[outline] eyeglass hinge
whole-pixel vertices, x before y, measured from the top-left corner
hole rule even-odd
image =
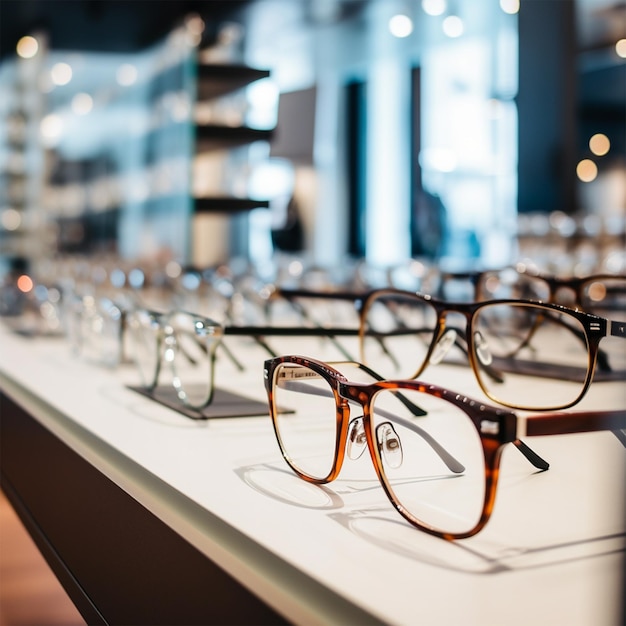
[[[481,433],[494,435],[498,435],[500,431],[500,425],[498,422],[490,420],[482,420],[480,424],[480,429]]]

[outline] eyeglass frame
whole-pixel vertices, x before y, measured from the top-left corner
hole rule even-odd
[[[216,340],[209,347],[207,356],[210,362],[207,399],[200,403],[189,402],[187,394],[175,375],[172,380],[172,384],[178,398],[184,406],[195,411],[201,411],[212,403],[215,391],[215,369],[216,351],[221,342],[224,332],[223,327],[217,322],[207,317],[184,311],[161,312],[149,309],[136,309],[127,312],[126,319],[126,330],[132,334],[132,320],[134,315],[139,314],[147,315],[151,323],[156,325],[156,359],[154,375],[149,383],[143,385],[144,390],[149,394],[153,394],[158,386],[163,362],[167,348],[166,343],[168,337],[173,337],[176,342],[176,349],[180,349],[180,343],[176,338],[173,329],[168,330],[168,320],[175,315],[182,314],[187,315],[198,323],[202,324],[203,329],[208,330],[210,335],[214,336]],[[198,344],[204,348],[203,344]]]
[[[448,313],[458,313],[464,315],[467,321],[466,328],[467,356],[474,375],[482,391],[493,401],[508,407],[520,410],[555,410],[568,408],[578,403],[586,394],[593,378],[598,360],[599,344],[602,338],[612,335],[626,340],[626,322],[611,320],[589,313],[552,303],[518,299],[498,299],[467,303],[451,302],[440,300],[429,295],[392,288],[384,288],[371,291],[358,303],[360,310],[360,320],[359,337],[361,357],[364,361],[367,317],[373,301],[385,294],[405,298],[409,297],[431,305],[437,314],[437,321],[433,331],[433,336],[422,364],[416,370],[410,378],[414,379],[421,375],[428,365],[436,346],[448,329],[445,318]],[[588,355],[588,362],[586,376],[579,394],[576,399],[564,404],[535,408],[505,402],[495,397],[484,385],[480,375],[480,365],[477,360],[472,322],[479,310],[496,305],[525,306],[557,312],[574,317],[581,325],[584,331]],[[407,329],[406,334],[411,334],[411,330]]]
[[[344,375],[329,364],[308,357],[289,355],[264,361],[264,380],[274,432],[283,458],[298,477],[312,484],[326,484],[336,479],[343,467],[350,423],[350,401],[363,408],[363,423],[368,449],[377,476],[386,495],[396,510],[413,526],[427,533],[446,540],[464,539],[475,535],[485,527],[494,509],[501,457],[505,445],[529,436],[543,436],[612,430],[625,447],[626,410],[570,412],[553,412],[521,416],[508,409],[492,406],[436,385],[415,380],[387,380],[370,383],[350,382]],[[422,522],[405,509],[386,480],[378,446],[373,439],[372,408],[374,398],[379,391],[404,389],[432,395],[449,402],[464,412],[474,424],[480,439],[485,463],[485,491],[481,515],[475,526],[467,531],[461,532],[442,531]],[[283,446],[277,421],[278,409],[275,403],[276,372],[282,364],[294,364],[310,369],[328,383],[334,397],[336,409],[336,431],[334,460],[329,474],[323,478],[315,478],[301,471],[292,464]]]
[[[508,270],[516,272],[520,278],[543,281],[548,287],[549,295],[547,302],[558,304],[556,297],[559,290],[567,289],[573,292],[575,297],[574,304],[583,308],[582,289],[586,284],[611,280],[622,280],[626,282],[626,275],[620,274],[601,273],[580,277],[561,277],[512,266],[499,269],[483,270],[463,272],[443,272],[441,276],[441,283],[438,289],[442,291],[446,281],[463,280],[470,282],[474,289],[474,300],[479,301],[484,298],[485,282],[492,276]]]

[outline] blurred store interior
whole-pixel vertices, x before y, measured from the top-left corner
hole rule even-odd
[[[527,259],[543,270],[566,275],[626,271],[626,4],[620,0],[254,0],[243,1],[3,0],[0,4],[0,277],[27,273],[45,282],[85,261],[131,268],[159,265],[205,268],[238,263],[267,281],[278,280],[282,262],[294,280],[311,268],[323,268],[339,282],[358,265],[368,267],[368,282],[375,286],[387,280],[390,268],[418,263],[453,268],[499,267]]]

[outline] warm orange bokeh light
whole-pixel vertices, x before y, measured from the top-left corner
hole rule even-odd
[[[589,146],[592,153],[598,156],[604,156],[609,152],[610,148],[610,141],[607,136],[601,133],[597,133],[592,136],[589,141]]]
[[[17,281],[17,285],[18,289],[24,293],[27,293],[31,291],[33,287],[33,281],[29,276],[24,274],[18,277]]]
[[[598,171],[596,164],[592,160],[588,159],[582,159],[578,164],[576,170],[577,175],[579,179],[583,182],[589,182],[594,181],[597,176]]]

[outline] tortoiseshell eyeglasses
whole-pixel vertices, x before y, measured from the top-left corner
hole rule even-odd
[[[490,518],[494,505],[502,451],[507,443],[521,444],[524,437],[611,430],[625,446],[626,410],[570,413],[560,412],[521,417],[507,409],[493,407],[443,388],[414,380],[382,381],[371,383],[351,382],[331,365],[300,356],[283,356],[264,362],[264,377],[274,429],[284,459],[299,477],[311,483],[324,484],[334,480],[339,474],[346,456],[356,462],[367,448],[379,480],[387,496],[397,511],[414,526],[430,534],[450,540],[469,537],[479,532]],[[344,363],[337,367],[353,367],[356,375],[361,365]]]

